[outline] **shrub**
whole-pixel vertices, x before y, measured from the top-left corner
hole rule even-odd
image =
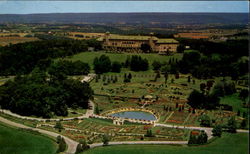
[[[111,138],[110,137],[108,134],[104,134],[102,140],[104,146],[108,145]]]
[[[217,125],[213,128],[212,132],[213,134],[211,135],[221,137],[222,133],[222,127],[219,125]]]
[[[60,142],[59,143],[59,147],[57,151],[58,153],[61,152],[65,151],[66,149],[66,143],[64,139],[65,138],[61,138]]]
[[[235,117],[231,117],[228,121],[227,125],[228,131],[228,132],[232,133],[236,133],[236,127],[237,129]]]

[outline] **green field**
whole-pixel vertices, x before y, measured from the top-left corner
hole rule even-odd
[[[112,61],[125,62],[125,61],[127,58],[127,56],[138,55],[139,55],[143,58],[146,58],[149,62],[151,68],[151,65],[154,60],[161,62],[169,62],[167,61],[171,58],[177,58],[179,61],[182,57],[182,54],[175,54],[171,56],[166,56],[157,54],[153,54],[131,53],[114,53],[96,52],[83,52],[78,54],[77,54],[67,58],[69,60],[75,61],[79,60],[87,63],[93,68],[93,61],[95,57],[98,57],[104,54],[108,56],[109,56],[110,60]]]
[[[231,134],[225,133],[222,137],[217,139],[213,142],[209,144],[201,146],[193,146],[191,147],[179,145],[120,145],[114,146],[100,147],[89,150],[83,153],[90,154],[143,154],[164,154],[162,153],[171,154],[248,154],[248,134],[244,134],[240,133],[236,134]]]
[[[14,153],[23,154],[53,154],[56,152],[57,148],[55,142],[51,139],[43,136],[32,134],[28,132],[24,132],[15,128],[9,127],[5,125],[1,124],[0,125],[0,153],[3,154],[16,154]]]

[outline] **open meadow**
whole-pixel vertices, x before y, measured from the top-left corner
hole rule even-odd
[[[7,126],[0,123],[0,153],[3,154],[17,153],[20,154],[44,154],[44,153],[49,154],[53,154],[57,151],[57,146],[55,142],[50,138],[26,131],[20,130],[19,129]]]

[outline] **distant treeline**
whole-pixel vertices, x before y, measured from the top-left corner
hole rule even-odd
[[[230,76],[236,79],[244,75],[248,72],[248,61],[249,63],[248,54],[248,40],[231,40],[224,42],[220,43],[216,43],[204,40],[180,39],[179,41],[181,45],[179,46],[189,46],[192,50],[184,52],[183,57],[181,60],[174,63],[170,61],[168,64],[162,64],[156,61],[155,61],[153,66],[154,70],[159,70],[173,74],[178,73],[190,73],[194,76],[198,78],[210,78],[214,76]]]
[[[88,50],[88,47],[95,47],[95,49],[101,49],[101,44],[94,40],[81,41],[79,40],[45,40],[39,41],[29,42],[11,45],[3,47],[0,47],[0,75],[5,75],[28,74],[37,66],[43,70],[50,66],[51,59],[59,57],[64,57],[68,56],[73,55],[80,52],[84,52]]]

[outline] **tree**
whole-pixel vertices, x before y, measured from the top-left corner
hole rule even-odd
[[[231,117],[228,121],[227,125],[228,131],[228,132],[232,133],[236,133],[237,126],[236,123],[235,117]]]
[[[198,139],[197,139],[199,144],[203,144],[207,143],[208,137],[205,131],[203,129],[198,137]]]
[[[197,144],[197,140],[195,135],[191,134],[190,135],[188,142],[189,145],[196,144]]]
[[[59,135],[58,135],[56,139],[58,144],[60,143],[62,137]]]
[[[58,129],[58,130],[60,133],[62,129],[64,129],[60,121],[57,121],[54,127],[54,128]]]
[[[247,120],[245,119],[243,119],[240,126],[241,126],[242,129],[245,129],[247,125]]]
[[[211,93],[205,96],[205,100],[202,104],[202,108],[209,109],[209,110],[212,109],[216,109],[216,107],[218,107],[220,102],[220,98],[215,94],[213,93]]]
[[[89,145],[88,147],[86,140],[82,139],[79,141],[79,145],[78,143],[75,154],[81,153],[82,152],[87,149],[89,149]]]
[[[164,74],[165,82],[166,85],[168,78],[168,73],[166,71]]]
[[[240,110],[238,110],[237,115],[238,116],[240,116]]]
[[[112,66],[111,71],[114,72],[120,73],[122,65],[118,62],[116,61],[112,63]]]
[[[222,126],[221,125],[217,125],[213,128],[212,132],[213,134],[211,135],[221,137],[222,133]]]
[[[177,46],[177,52],[179,53],[183,53],[185,49],[185,46],[182,44],[181,44]]]
[[[154,136],[151,129],[148,129],[145,135],[147,137],[154,137]]]
[[[200,119],[201,121],[200,125],[206,127],[210,127],[211,123],[210,117],[208,115],[204,114],[205,115],[202,115]]]
[[[141,44],[141,45],[140,49],[145,53],[147,53],[151,51],[151,48],[149,44]]]
[[[83,152],[83,149],[81,144],[79,143],[77,146],[75,154],[77,154]]]
[[[100,113],[99,108],[97,104],[95,108],[95,112],[98,116]]]
[[[244,102],[249,95],[249,93],[248,89],[242,89],[240,92],[239,96]]]
[[[59,153],[60,152],[64,152],[66,149],[66,143],[64,139],[65,138],[61,138],[61,139],[59,143],[59,147],[57,151]]]
[[[188,83],[192,82],[191,81],[191,76],[188,76]]]
[[[133,74],[129,73],[128,78],[130,81],[132,79],[132,75]]]
[[[202,104],[203,101],[204,103],[205,97],[203,94],[196,90],[193,90],[190,94],[188,98],[188,104],[193,108],[201,108]]]
[[[148,68],[149,64],[147,59],[142,59],[142,58],[141,56],[133,55],[130,62],[130,69],[133,71],[144,71],[148,70]]]
[[[104,134],[102,140],[104,146],[108,145],[111,138],[110,137],[108,134]]]
[[[169,73],[171,69],[170,65],[163,65],[161,68],[161,73],[162,71],[165,75],[165,73]]]
[[[189,52],[184,52],[182,59],[179,62],[179,64],[180,72],[185,74],[189,72],[193,72],[194,69],[195,71],[195,66],[199,66],[201,62],[201,56],[199,52],[197,51],[191,51]]]
[[[200,90],[204,93],[206,88],[206,84],[205,83],[201,83],[200,86]]]
[[[208,137],[205,131],[203,129],[200,133],[199,131],[199,134],[192,134],[192,131],[189,138],[188,144],[203,144],[207,143]]]
[[[154,72],[155,71],[160,70],[161,66],[161,63],[158,61],[153,61],[152,65],[153,67]]]
[[[93,65],[94,63],[94,69],[97,74],[100,74],[108,72],[111,70],[111,62],[108,56],[104,55],[101,55],[98,59],[97,56],[94,60]]]
[[[124,67],[127,68],[130,66],[131,60],[130,56],[127,56],[127,58],[125,62]]]

